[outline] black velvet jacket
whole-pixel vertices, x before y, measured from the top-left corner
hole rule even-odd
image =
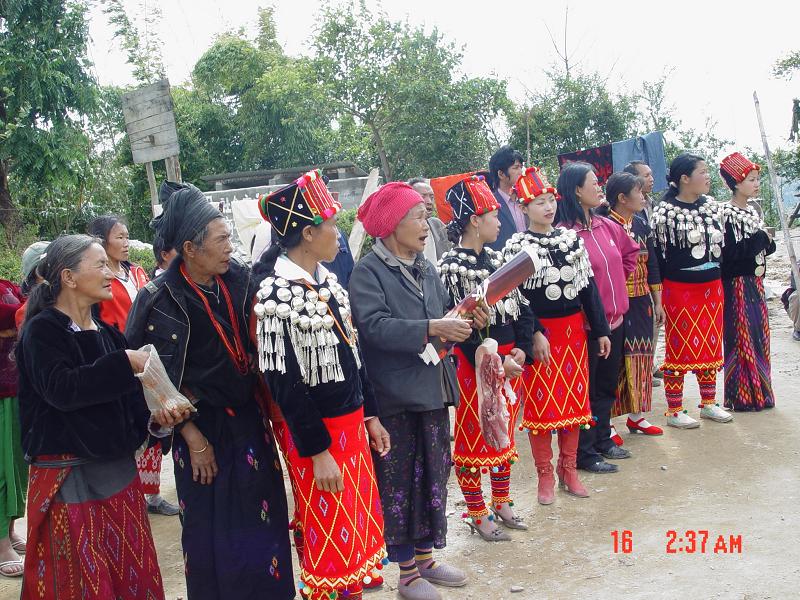
[[[171,264],[168,270],[140,290],[129,314],[125,333],[131,347],[139,348],[149,343],[154,345],[173,384],[178,390],[184,382],[187,366],[190,334],[208,336],[208,327],[190,326],[189,294],[195,294],[187,285],[180,271],[181,258],[177,257]],[[251,350],[247,329],[250,317],[251,301],[254,292],[249,269],[233,260],[229,269],[221,278],[228,288],[236,311],[243,343]],[[231,406],[237,400],[229,397],[216,399],[208,397],[203,399],[213,404],[218,400],[220,406]]]
[[[47,308],[24,325],[15,356],[19,367],[19,396],[22,445],[27,457],[31,459],[42,455],[69,454],[88,459],[112,459],[132,455],[145,439],[150,415],[143,396],[141,385],[134,375],[125,351],[128,346],[123,335],[113,327],[98,321],[99,331],[72,331],[68,316],[54,308]]]
[[[763,251],[767,257],[776,251],[776,244],[763,229],[737,242],[734,233],[733,228],[730,224],[726,224],[725,235],[725,245],[722,251],[722,257],[721,274],[723,279],[731,279],[735,277],[754,275],[757,265],[755,257]]]

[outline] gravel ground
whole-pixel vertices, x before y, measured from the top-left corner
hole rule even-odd
[[[661,438],[622,434],[634,457],[621,461],[618,475],[582,475],[592,497],[580,500],[558,492],[556,502],[547,508],[536,504],[536,481],[527,438],[518,433],[521,460],[515,467],[512,485],[517,510],[531,526],[528,532],[511,531],[512,542],[489,544],[471,535],[459,518],[464,506],[454,481],[451,477],[449,546],[437,556],[466,569],[470,577],[468,587],[441,591],[446,599],[483,599],[650,598],[683,597],[731,599],[780,599],[797,597],[800,551],[797,546],[800,450],[795,440],[799,425],[800,344],[791,340],[791,326],[777,298],[788,283],[788,258],[781,238],[776,255],[768,261],[767,285],[775,293],[769,303],[772,332],[772,365],[777,408],[760,413],[740,413],[730,425],[704,421],[700,429],[686,431],[667,429]],[[151,517],[168,600],[185,598],[178,518]],[[692,553],[677,550],[688,546],[687,530],[709,532],[705,550]],[[395,598],[396,566],[385,568],[386,588],[367,597],[374,600]],[[655,390],[652,423],[665,427],[663,387]],[[166,458],[163,473],[163,495],[175,501],[171,461]],[[628,554],[614,547],[612,533],[630,531],[633,546]],[[0,599],[18,598],[19,582],[1,579]],[[686,393],[690,414],[696,413],[697,387],[691,376],[687,378]],[[668,552],[668,532],[676,531],[675,554]],[[795,246],[800,248],[800,231],[795,232]]]

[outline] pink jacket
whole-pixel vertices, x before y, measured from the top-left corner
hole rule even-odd
[[[635,268],[640,248],[625,231],[622,226],[602,216],[594,215],[588,229],[579,224],[573,227],[583,241],[588,253],[600,297],[604,306],[606,318],[612,331],[621,325],[629,306],[626,281]]]

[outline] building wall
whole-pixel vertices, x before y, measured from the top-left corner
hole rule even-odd
[[[338,199],[344,208],[357,207],[361,200],[367,181],[368,177],[354,177],[345,179],[331,179],[327,185],[331,192],[338,193]],[[206,197],[213,202],[240,200],[248,198],[256,198],[263,194],[268,194],[279,189],[285,185],[278,185],[262,186],[205,192]]]

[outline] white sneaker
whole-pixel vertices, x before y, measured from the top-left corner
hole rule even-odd
[[[691,429],[700,427],[700,422],[691,417],[685,412],[681,411],[675,416],[669,416],[667,419],[667,425],[670,426],[681,429]]]
[[[704,405],[700,412],[700,417],[710,419],[717,422],[724,423],[729,422],[733,420],[733,415],[723,409],[716,404]]]

